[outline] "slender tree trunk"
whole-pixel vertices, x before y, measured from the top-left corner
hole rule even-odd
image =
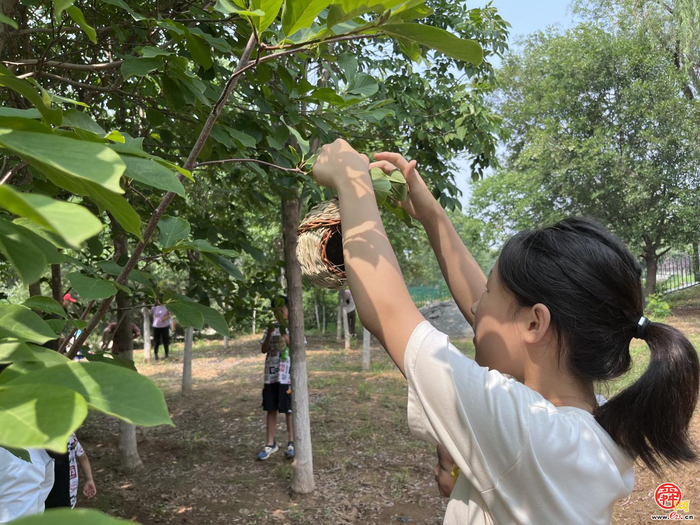
[[[182,389],[182,393],[186,394],[192,391],[192,358],[193,336],[193,327],[187,327],[185,331],[184,351],[183,360]]]
[[[292,491],[299,493],[311,493],[315,487],[310,427],[309,404],[305,347],[303,302],[301,269],[296,255],[297,231],[300,220],[299,197],[289,200],[282,200],[282,215],[287,286],[287,294],[289,302],[289,317],[292,371],[291,377],[292,385],[293,424],[295,447],[295,458],[293,464]]]
[[[131,301],[128,295],[119,290],[116,297],[117,310],[119,314],[118,324],[114,337],[114,344],[119,347],[119,357],[129,360],[133,360],[132,317]],[[121,466],[127,472],[133,472],[144,467],[137,450],[136,431],[135,425],[120,420],[119,427],[119,438],[118,447]],[[114,240],[115,250],[115,260],[126,254],[128,249],[126,235],[120,232]]]
[[[370,333],[367,329],[363,327],[363,342],[362,365],[362,370],[370,370],[370,357],[371,359],[370,352]]]
[[[316,290],[314,290],[313,294],[314,304],[315,319],[316,321],[317,329],[319,332],[321,328],[320,323],[319,312],[317,294]]]
[[[152,355],[151,340],[151,329],[150,310],[146,307],[142,308],[143,322],[143,329],[142,331],[144,343],[144,360],[146,363],[150,363]]]
[[[326,332],[326,309],[325,300],[322,306],[322,333],[325,334]]]
[[[351,346],[350,344],[351,340],[351,336],[349,328],[349,323],[348,314],[344,307],[342,310],[343,327],[344,337],[345,347],[344,345],[345,350],[349,350]]]
[[[36,283],[29,285],[29,293],[30,297],[37,296],[41,295],[41,290],[40,283],[38,280]]]
[[[14,11],[17,4],[19,0],[0,0],[0,12],[9,18],[14,18]],[[4,56],[2,52],[4,48],[5,43],[9,35],[13,30],[9,25],[2,23],[0,26],[0,56]]]
[[[700,282],[700,256],[698,242],[692,243],[693,259],[693,265],[692,265],[694,276],[694,282]]]
[[[60,264],[51,264],[51,285],[52,295],[53,299],[62,304],[62,282],[61,275]]]
[[[257,309],[254,308],[253,310],[252,323],[252,334],[255,335],[256,333],[256,315]]]
[[[229,350],[229,345],[230,343],[229,336],[224,336],[223,342],[224,348],[224,350]]]
[[[656,289],[656,282],[658,262],[658,256],[655,250],[650,253],[646,252],[643,256],[646,263],[646,275],[645,294],[645,298],[655,293]]]
[[[344,290],[342,287],[338,292],[338,300],[337,321],[337,325],[336,340],[338,343],[342,342],[343,332],[342,334],[343,324],[343,298]]]

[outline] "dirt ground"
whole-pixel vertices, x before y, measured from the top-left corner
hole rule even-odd
[[[80,495],[78,506],[98,508],[116,517],[135,520],[143,524],[231,524],[235,523],[336,524],[441,523],[447,501],[439,497],[432,473],[435,457],[433,447],[410,436],[406,420],[406,386],[403,378],[379,347],[372,347],[372,369],[362,373],[360,341],[348,352],[330,336],[309,335],[307,352],[316,492],[310,495],[299,496],[290,492],[291,466],[281,450],[266,462],[254,461],[265,439],[265,420],[261,405],[263,358],[259,350],[259,335],[236,338],[226,352],[220,342],[197,341],[193,366],[194,391],[188,396],[181,395],[182,344],[176,345],[169,360],[143,364],[142,352],[135,352],[138,369],[163,389],[175,427],[137,428],[138,447],[145,467],[134,475],[121,471],[116,446],[119,423],[101,414],[91,413],[78,435],[92,463],[99,496],[88,502]],[[661,482],[671,481],[679,484],[690,504],[690,512],[700,520],[700,468],[695,466],[666,471],[659,479],[643,467],[638,467],[634,493],[616,507],[614,524],[647,524],[651,514],[660,511],[653,501],[653,492]],[[683,311],[669,321],[700,342],[700,311]],[[645,365],[648,350],[636,346],[639,372]],[[700,416],[696,414],[691,433],[695,442],[700,442]],[[277,442],[287,443],[283,417],[279,418]],[[458,343],[459,348],[469,353],[470,342]]]

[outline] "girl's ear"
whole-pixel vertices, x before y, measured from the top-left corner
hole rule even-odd
[[[529,344],[538,344],[544,339],[548,332],[551,324],[551,314],[548,307],[541,303],[538,303],[527,310],[524,320],[527,324],[523,337],[525,342]]]

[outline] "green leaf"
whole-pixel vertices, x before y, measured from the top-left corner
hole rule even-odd
[[[254,19],[253,22],[259,34],[266,30],[276,19],[282,6],[284,0],[251,0],[251,8],[254,10],[262,10],[265,14],[259,18]]]
[[[125,176],[133,179],[150,186],[172,192],[183,197],[185,196],[185,189],[175,173],[162,165],[154,161],[134,156],[124,155],[121,157],[126,166]]]
[[[202,312],[196,307],[192,303],[180,301],[175,301],[167,304],[168,310],[176,316],[180,324],[185,327],[189,327],[191,326],[199,330],[203,328],[204,318]]]
[[[157,225],[161,233],[160,243],[165,248],[173,247],[178,241],[188,239],[190,232],[190,225],[188,221],[179,217],[169,216],[163,216],[160,220]]]
[[[5,447],[0,447],[3,448],[18,458],[29,463],[32,463],[30,453],[25,449],[21,448]]]
[[[12,27],[16,30],[18,29],[18,24],[12,19],[7,16],[1,12],[0,13],[0,23],[7,24],[5,25],[9,25]]]
[[[0,363],[25,362],[37,362],[41,363],[45,366],[51,366],[69,361],[65,356],[51,349],[31,344],[18,341],[9,341],[5,340],[0,343]]]
[[[79,205],[56,200],[39,194],[18,193],[9,186],[3,184],[0,188],[0,202],[2,206],[13,214],[24,217],[45,228],[56,233],[72,247],[79,248],[82,242],[100,232],[104,225],[85,208]]]
[[[138,214],[127,200],[119,195],[112,193],[97,185],[87,185],[87,194],[100,207],[108,210],[126,231],[135,235],[140,239],[142,239],[140,228],[141,226],[141,221]]]
[[[364,73],[361,73],[354,77],[348,86],[347,91],[349,93],[359,95],[363,97],[369,97],[375,94],[378,90],[378,83],[372,76]]]
[[[95,363],[70,361],[66,363],[35,371],[17,378],[6,384],[6,386],[25,385],[30,384],[55,385],[70,389],[84,397],[90,407],[134,424],[145,426],[153,426],[172,423],[169,417],[163,394],[151,380],[126,368],[103,363]]]
[[[46,384],[19,384],[10,386],[6,385],[0,386],[0,445],[13,447],[44,448],[60,452],[66,452],[68,438],[83,422],[87,414],[87,404],[82,396],[56,383],[50,387]],[[58,367],[51,367],[39,371],[48,370],[49,374]],[[21,377],[14,380],[20,381]]]
[[[193,34],[189,34],[186,38],[186,47],[192,56],[193,60],[202,66],[206,70],[212,67],[213,63],[210,46],[203,38]]]
[[[175,54],[171,51],[170,51],[155,47],[151,46],[145,46],[141,49],[141,53],[144,58],[153,58],[161,56],[170,56]]]
[[[212,246],[209,242],[203,239],[196,239],[192,241],[176,244],[164,250],[166,252],[185,249],[228,256],[235,257],[239,254],[234,250],[224,249]]]
[[[46,270],[48,263],[41,249],[31,243],[30,238],[26,229],[0,218],[0,250],[15,270],[25,284],[32,284],[38,281]]]
[[[133,524],[133,522],[114,518],[96,510],[88,509],[49,509],[43,514],[30,516],[13,521],[11,525],[113,525],[118,525]]]
[[[67,9],[67,11],[70,17],[78,24],[88,37],[94,44],[97,44],[96,32],[86,21],[84,16],[82,12],[77,6],[72,6]]]
[[[207,253],[203,253],[204,258],[208,260],[223,270],[230,275],[235,279],[240,280],[244,280],[244,276],[240,269],[232,262],[224,257],[216,254]]]
[[[346,81],[350,82],[357,73],[358,69],[358,63],[357,59],[353,54],[346,52],[337,57],[337,62],[343,71]]]
[[[228,14],[236,14],[240,16],[261,17],[265,15],[264,11],[258,10],[248,10],[242,9],[227,0],[217,0],[217,1],[214,7],[215,10],[221,13]]]
[[[288,125],[287,126],[291,134],[295,137],[303,155],[309,154],[310,146],[309,141],[304,139],[297,130],[292,127]]]
[[[86,180],[98,184],[111,192],[124,193],[118,182],[125,169],[125,165],[117,154],[105,145],[41,133],[26,132],[8,129],[0,129],[0,145],[8,149],[39,169],[43,166],[47,166],[66,176]]]
[[[24,301],[23,305],[29,308],[57,315],[66,319],[67,315],[61,304],[60,304],[52,298],[44,296],[33,296]]]
[[[0,86],[6,87],[15,91],[27,99],[41,114],[44,120],[49,124],[60,125],[62,118],[62,112],[59,108],[50,108],[50,102],[45,102],[32,84],[25,80],[19,79],[4,65],[0,64]]]
[[[78,110],[74,108],[71,109],[63,112],[63,117],[62,126],[85,130],[101,136],[105,134],[105,130],[95,122],[87,112]]]
[[[89,277],[75,271],[67,276],[71,285],[82,299],[88,301],[108,298],[116,294],[118,289],[112,283],[99,279]]]
[[[411,217],[405,209],[398,205],[393,203],[389,200],[385,200],[384,206],[391,211],[404,222],[407,226],[411,228],[415,227]]]
[[[131,15],[134,20],[138,21],[148,19],[144,16],[134,12],[127,4],[124,0],[100,0],[104,3],[112,5],[120,8],[126,11]]]
[[[114,354],[103,352],[97,352],[93,353],[86,353],[84,357],[86,358],[88,362],[99,362],[132,370],[136,372],[137,370],[133,361],[129,359],[126,359]]]
[[[381,26],[381,30],[394,37],[402,37],[443,53],[455,59],[469,62],[478,66],[483,60],[483,51],[480,45],[474,40],[462,39],[440,28],[416,23],[389,23]]]
[[[132,76],[144,77],[153,71],[158,69],[163,66],[163,61],[160,57],[148,58],[140,58],[128,58],[122,63],[121,70],[122,76],[126,79]]]
[[[286,0],[282,15],[282,27],[284,35],[291,36],[299,30],[310,27],[318,15],[326,8],[333,3],[333,0]]]
[[[75,0],[53,0],[54,8],[54,15],[57,21],[61,20],[62,13],[71,6],[72,6]]]
[[[345,103],[345,99],[341,96],[337,94],[333,88],[327,87],[315,89],[309,96],[320,101],[327,102],[334,105],[342,105]]]
[[[227,130],[231,137],[237,141],[245,148],[249,148],[255,147],[256,143],[255,138],[251,136],[232,128],[228,128]]]
[[[371,168],[370,172],[373,187],[378,204],[379,205],[384,203],[391,190],[391,183],[381,168]]]
[[[0,109],[0,117],[6,117],[26,119],[41,119],[41,114],[38,110],[34,108],[30,109],[19,109],[8,107],[1,106]]]
[[[207,324],[218,333],[223,336],[229,336],[229,328],[222,314],[210,307],[194,303],[201,313],[204,319],[204,322]]]

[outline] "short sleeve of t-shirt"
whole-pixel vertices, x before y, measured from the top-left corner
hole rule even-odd
[[[496,371],[490,371],[465,356],[449,343],[449,337],[435,329],[429,322],[425,321],[416,328],[409,341],[405,355],[405,369],[409,387],[408,402],[408,422],[412,432],[420,438],[446,447],[461,470],[477,490],[485,491],[494,487],[500,477],[515,465],[528,438],[529,428],[528,407],[533,400],[528,399],[533,391]]]

